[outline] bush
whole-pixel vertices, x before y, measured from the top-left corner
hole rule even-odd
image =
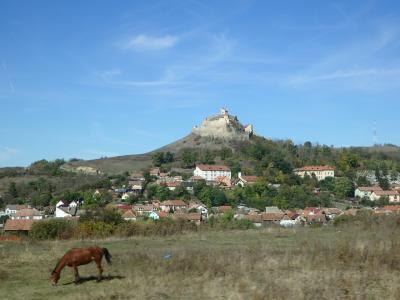
[[[126,237],[135,236],[152,236],[156,235],[159,236],[163,236],[177,234],[182,233],[188,231],[197,231],[198,228],[196,224],[181,219],[173,220],[169,218],[154,221],[153,220],[133,222],[126,222],[119,225],[116,229],[116,234],[120,236]]]
[[[106,223],[102,221],[87,221],[85,222],[80,222],[75,226],[73,234],[74,238],[80,239],[91,238],[105,238],[111,236],[114,232],[116,228],[116,226],[112,224]]]
[[[51,219],[38,222],[34,222],[30,231],[29,236],[34,239],[44,240],[45,239],[66,239],[71,237],[73,226],[72,222],[67,220],[59,219]]]

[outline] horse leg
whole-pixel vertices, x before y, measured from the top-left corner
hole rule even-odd
[[[102,277],[103,269],[101,265],[101,260],[97,261],[96,260],[96,264],[98,269],[98,278],[97,280],[98,282],[102,280]]]
[[[77,266],[72,267],[74,268],[75,283],[76,284],[78,284],[80,279]]]

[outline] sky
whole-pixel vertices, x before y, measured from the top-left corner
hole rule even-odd
[[[310,142],[338,146],[368,146],[375,142],[400,144],[399,120],[400,100],[400,1],[234,1],[173,1],[16,1],[0,1],[0,166],[26,166],[39,159],[74,158],[90,159],[147,152],[185,136],[207,116],[217,113],[224,106],[244,123],[253,123],[256,134],[275,139],[291,139],[296,143]]]

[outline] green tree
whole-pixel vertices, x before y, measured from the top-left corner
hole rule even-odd
[[[214,159],[214,155],[211,151],[207,149],[207,151],[206,149],[202,156],[201,162],[205,164],[213,164],[215,163]]]
[[[337,177],[339,178],[335,178],[334,188],[335,196],[338,198],[345,199],[343,198],[355,196],[354,195],[354,185],[352,181],[348,178],[344,177]]]
[[[164,153],[162,152],[158,152],[152,155],[152,157],[153,165],[157,167],[160,167],[164,162]]]
[[[197,157],[197,153],[192,150],[188,149],[184,149],[182,152],[182,162],[184,167],[188,168],[193,167],[196,161]]]
[[[389,180],[385,177],[381,177],[378,179],[379,185],[383,190],[390,190],[390,185]]]
[[[168,152],[165,153],[164,158],[164,162],[166,163],[170,163],[174,161],[174,157],[173,153],[172,153],[168,151]]]
[[[223,159],[223,161],[227,159],[232,157],[233,155],[232,149],[231,149],[227,147],[223,147],[220,151],[219,154],[222,161]]]
[[[18,193],[16,184],[15,182],[11,182],[9,185],[8,189],[8,193],[10,197],[14,199],[18,197]]]

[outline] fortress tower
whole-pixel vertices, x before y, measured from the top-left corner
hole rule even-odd
[[[228,140],[248,140],[253,133],[253,127],[251,124],[245,126],[241,124],[236,116],[231,116],[226,108],[220,108],[220,114],[208,117],[207,117],[199,127],[194,127],[192,131],[195,134],[203,137],[207,137],[223,139]]]

